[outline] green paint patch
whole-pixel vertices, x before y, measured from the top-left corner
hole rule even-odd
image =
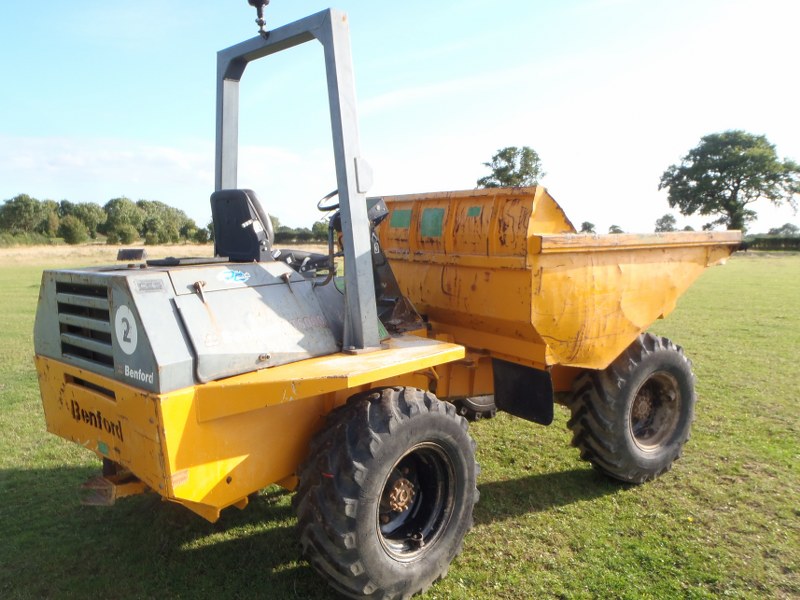
[[[378,326],[379,338],[382,340],[388,339],[390,337],[388,332],[383,324],[379,319],[378,322]]]
[[[411,217],[411,209],[398,209],[393,211],[390,220],[390,228],[404,228],[406,229],[410,227]]]
[[[426,208],[423,212],[421,223],[421,235],[428,237],[441,237],[443,224],[444,208]]]
[[[108,445],[104,442],[102,441],[98,441],[98,451],[104,455],[107,456],[109,455],[109,449]]]
[[[482,209],[480,206],[472,206],[468,208],[467,212],[467,216],[470,217],[478,217],[481,215]]]

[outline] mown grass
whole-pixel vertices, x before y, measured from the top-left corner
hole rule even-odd
[[[699,401],[693,436],[682,459],[664,477],[639,487],[614,484],[579,461],[566,428],[567,412],[559,407],[554,424],[549,429],[505,416],[472,425],[479,446],[481,500],[475,511],[475,525],[446,579],[433,587],[428,598],[633,598],[800,597],[800,427],[797,360],[800,354],[800,255],[771,257],[755,254],[735,257],[727,266],[709,270],[682,298],[675,313],[652,329],[682,344],[696,367]],[[33,365],[31,333],[41,267],[0,265],[0,587],[1,598],[142,597],[210,598],[215,597],[323,598],[336,597],[299,556],[289,495],[275,488],[266,489],[245,511],[227,510],[218,524],[209,524],[179,506],[161,503],[153,496],[130,498],[109,509],[79,506],[77,485],[98,469],[93,455],[45,432]]]

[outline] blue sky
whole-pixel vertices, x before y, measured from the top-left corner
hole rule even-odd
[[[372,194],[394,194],[469,188],[487,171],[482,165],[501,146],[528,145],[540,152],[547,175],[542,181],[576,224],[589,220],[602,232],[615,223],[627,231],[652,231],[655,219],[669,211],[665,193],[657,190],[660,174],[708,133],[736,128],[766,135],[782,155],[800,161],[800,137],[797,24],[800,20],[800,4],[791,0],[541,0],[405,2],[342,0],[334,5],[349,14],[359,107],[362,153],[376,173]],[[36,197],[102,203],[119,196],[160,200],[181,208],[202,225],[211,217],[207,199],[213,190],[214,84],[216,51],[256,35],[255,12],[244,0],[142,0],[120,3],[81,0],[52,4],[8,0],[0,5],[0,67],[4,76],[0,105],[0,200],[25,192]],[[335,186],[321,48],[314,42],[249,66],[242,83],[240,186],[256,189],[268,211],[290,226],[310,226],[317,217],[315,201]],[[328,2],[273,0],[266,10],[270,28],[327,8]],[[777,210],[763,204],[753,232],[800,220],[787,208]],[[687,219],[675,213],[679,224],[701,225],[707,218]]]

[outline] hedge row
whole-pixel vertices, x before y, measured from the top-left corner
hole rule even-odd
[[[756,250],[775,251],[800,251],[800,236],[756,236],[758,237],[748,238],[746,242],[748,249]]]

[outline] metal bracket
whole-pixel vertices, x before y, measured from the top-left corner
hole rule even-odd
[[[144,493],[149,489],[147,485],[138,479],[129,477],[125,479],[113,475],[108,476],[96,476],[88,480],[81,485],[82,494],[80,499],[81,505],[98,506],[111,506],[115,504],[116,500],[121,498]]]

